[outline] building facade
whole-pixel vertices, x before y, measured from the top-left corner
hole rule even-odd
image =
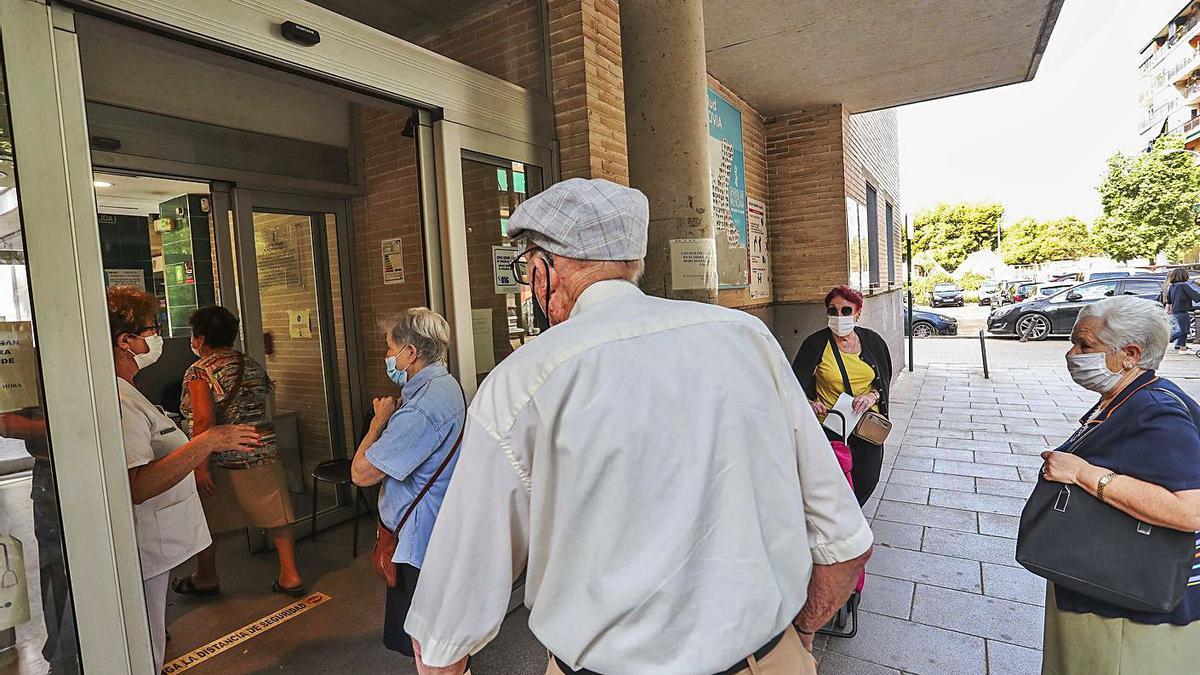
[[[507,218],[525,198],[566,177],[601,177],[642,189],[650,198],[652,222],[644,288],[650,293],[716,303],[754,313],[770,325],[789,354],[826,319],[820,301],[831,286],[852,283],[868,295],[863,323],[887,336],[900,363],[903,210],[894,106],[1032,79],[1062,0],[1023,0],[976,10],[957,3],[858,2],[695,0],[392,0],[367,3],[348,0],[0,0],[4,104],[0,142],[0,341],[0,437],[4,439],[1,544],[25,552],[14,612],[0,612],[0,648],[12,644],[24,663],[52,662],[55,672],[149,672],[151,659],[105,307],[106,286],[138,285],[160,298],[166,345],[162,359],[137,381],[146,397],[168,409],[178,403],[179,378],[191,359],[185,318],[191,308],[216,301],[240,316],[240,348],[263,363],[276,383],[276,425],[301,528],[331,528],[355,515],[349,490],[310,482],[315,466],[352,453],[372,397],[391,394],[378,320],[411,306],[429,306],[447,316],[452,329],[451,367],[470,394],[494,366],[537,333],[531,296],[511,278]]]
[[[1140,53],[1139,78],[1140,88],[1139,105],[1143,112],[1138,124],[1138,133],[1147,149],[1157,137],[1168,133],[1184,135],[1187,149],[1196,149],[1200,144],[1200,3],[1188,2],[1171,21],[1150,40]]]

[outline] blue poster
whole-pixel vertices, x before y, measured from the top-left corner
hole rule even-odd
[[[749,253],[744,150],[741,111],[710,87],[708,91],[709,161],[712,188],[714,232],[716,240],[718,278],[721,288],[739,288],[749,286]]]

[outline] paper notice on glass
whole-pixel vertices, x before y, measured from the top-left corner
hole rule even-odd
[[[383,268],[383,285],[396,285],[405,283],[405,274],[403,262],[402,240],[398,238],[381,240]]]
[[[308,339],[312,337],[311,322],[311,310],[307,309],[288,309],[289,321],[289,336],[294,339]]]
[[[0,322],[0,412],[8,412],[40,406],[40,400],[38,391],[36,355],[32,335],[32,324],[28,322]]]
[[[516,293],[520,291],[520,287],[513,271],[513,262],[520,251],[514,247],[492,246],[494,282],[494,293],[499,294]]]
[[[495,352],[493,339],[492,316],[492,308],[472,309],[472,325],[474,342],[475,368],[477,374],[490,372],[495,366]]]
[[[846,394],[841,393],[832,410],[842,413],[845,419],[845,429],[843,429],[841,416],[831,414],[827,415],[823,423],[824,426],[839,435],[848,436],[850,431],[855,429],[863,413],[853,411],[853,398]]]
[[[710,238],[670,240],[672,288],[676,290],[700,290],[716,287],[716,249],[714,240]]]

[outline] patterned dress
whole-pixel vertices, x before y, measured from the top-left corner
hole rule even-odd
[[[184,376],[180,410],[184,418],[184,430],[192,437],[193,412],[189,389],[190,383],[196,381],[206,382],[212,394],[216,408],[217,424],[247,424],[255,426],[262,435],[262,446],[255,452],[249,453],[230,451],[214,453],[209,461],[226,469],[245,469],[279,461],[279,450],[275,432],[269,416],[268,405],[271,383],[263,367],[253,359],[233,349],[224,348],[215,350],[189,367]],[[232,401],[225,401],[232,394]]]

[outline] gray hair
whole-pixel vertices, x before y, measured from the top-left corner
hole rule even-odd
[[[1170,334],[1170,322],[1163,308],[1155,302],[1133,296],[1118,296],[1104,299],[1086,306],[1079,313],[1077,322],[1089,317],[1099,319],[1102,327],[1097,331],[1097,338],[1108,347],[1119,349],[1129,345],[1135,345],[1141,348],[1139,367],[1149,370],[1156,369],[1164,357]]]
[[[395,345],[412,345],[417,351],[417,357],[427,363],[444,363],[447,358],[450,335],[449,325],[443,317],[429,309],[421,307],[409,309],[391,316],[380,322],[380,326]]]

